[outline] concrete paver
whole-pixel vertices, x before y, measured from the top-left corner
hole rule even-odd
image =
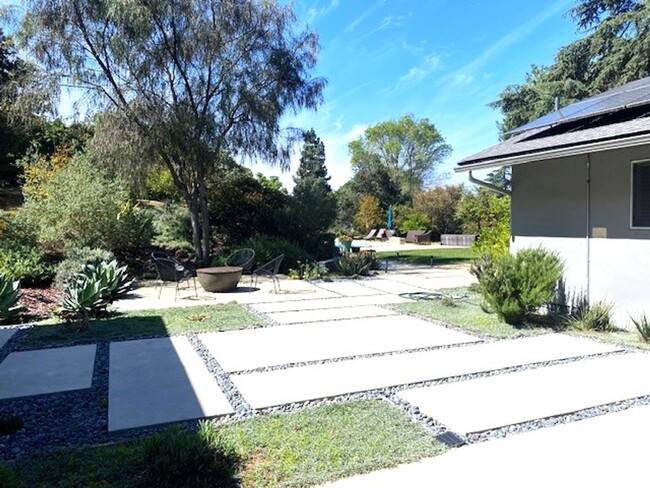
[[[186,337],[165,338],[118,342],[110,344],[108,431],[113,431],[171,422],[233,413],[233,409],[218,385]]]
[[[16,352],[9,354],[0,365],[0,399],[5,399],[90,388],[92,383],[96,346],[92,345],[77,346],[31,351]]]
[[[306,324],[299,324],[235,331],[201,334],[199,337],[224,369],[231,372],[277,365],[375,353],[405,350],[453,344],[475,342],[478,338],[409,316],[389,316],[336,321],[317,322]]]
[[[324,488],[391,488],[405,486],[412,488],[428,488],[432,486],[456,486],[461,487],[478,486],[508,488],[586,487],[641,486],[647,478],[647,440],[650,436],[650,406],[641,406],[619,412],[522,434],[454,449],[437,457],[336,481],[320,486]]]
[[[617,348],[585,339],[556,334],[454,348],[335,362],[260,373],[233,375],[232,380],[249,403],[256,408],[260,408],[339,395],[472,373],[483,372],[513,366],[617,350]]]
[[[268,303],[260,303],[251,305],[252,308],[260,312],[266,313],[290,311],[301,311],[334,308],[354,307],[370,305],[381,305],[411,302],[412,300],[396,295],[384,294],[374,295],[352,297],[343,297],[322,299]]]
[[[630,375],[631,371],[650,371],[650,355],[639,353],[605,357],[462,382],[403,391],[399,396],[420,408],[423,413],[439,421],[452,431],[463,434],[473,433],[532,420],[570,413],[583,409],[650,394],[650,379],[645,375]]]
[[[272,319],[281,324],[305,323],[319,321],[373,317],[397,315],[397,312],[375,306],[362,306],[358,307],[351,307],[315,310],[280,312],[266,314]]]
[[[379,294],[383,293],[382,291],[369,288],[352,281],[335,281],[333,282],[328,282],[318,283],[317,286],[326,290],[335,292],[348,297],[353,297]]]
[[[0,348],[4,347],[4,346],[11,338],[17,331],[19,329],[13,328],[0,328]]]
[[[371,280],[364,280],[359,283],[363,286],[396,295],[409,293],[413,293],[426,291],[426,289],[403,283],[387,278],[376,278]]]

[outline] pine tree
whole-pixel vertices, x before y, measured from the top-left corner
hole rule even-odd
[[[315,178],[322,179],[326,182],[330,180],[325,164],[325,149],[323,143],[312,128],[304,134],[303,139],[304,143],[300,159],[300,164],[294,179],[297,185],[299,180],[307,178]]]
[[[287,229],[293,234],[293,238],[304,248],[318,257],[325,257],[329,253],[327,232],[336,217],[336,199],[328,182],[329,178],[325,163],[325,152],[324,145],[312,128],[305,133],[299,168],[294,179],[295,184],[287,216]]]

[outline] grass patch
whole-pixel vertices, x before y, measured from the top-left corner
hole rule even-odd
[[[253,327],[262,324],[263,320],[240,305],[234,303],[206,306],[184,307],[151,310],[145,310],[117,313],[101,319],[92,320],[88,330],[77,332],[65,323],[40,324],[30,329],[21,341],[21,348],[32,348],[124,340],[148,337],[159,337],[189,333],[232,330]]]
[[[244,488],[287,487],[305,487],[346,476],[379,469],[441,453],[445,448],[420,426],[414,423],[401,411],[386,402],[375,400],[332,405],[285,415],[280,414],[264,416],[223,427],[216,427],[218,437],[223,444],[233,446],[240,460],[236,468],[236,477]],[[14,465],[25,485],[35,488],[107,487],[121,488],[142,486],[147,443],[146,439],[126,444],[57,453],[20,460]]]
[[[480,307],[481,299],[478,293],[463,288],[443,291],[455,294],[467,293],[468,298],[454,301],[455,306],[446,305],[443,300],[433,300],[404,303],[393,305],[395,309],[420,316],[428,319],[432,319],[460,327],[470,332],[495,338],[513,338],[543,333],[548,331],[538,325],[527,325],[515,327],[500,320],[496,314],[488,314]]]
[[[472,248],[453,248],[438,247],[420,250],[404,251],[376,252],[376,257],[380,259],[390,259],[397,260],[402,263],[422,265],[451,264],[468,263],[479,257]]]

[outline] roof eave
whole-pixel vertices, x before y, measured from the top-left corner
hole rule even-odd
[[[553,159],[609,150],[619,149],[641,145],[650,144],[650,133],[646,133],[640,135],[573,146],[553,149],[543,150],[536,152],[490,159],[473,163],[467,163],[453,169],[457,173],[480,169],[484,169],[530,163],[537,161]]]

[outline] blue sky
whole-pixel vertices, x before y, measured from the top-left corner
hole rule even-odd
[[[306,112],[287,119],[287,124],[308,129],[312,127],[325,143],[327,164],[333,188],[337,188],[351,177],[347,143],[361,135],[366,127],[411,112],[417,118],[429,118],[453,149],[452,155],[440,169],[446,183],[465,181],[465,175],[453,175],[454,162],[498,142],[497,122],[500,114],[487,106],[508,84],[521,83],[531,64],[546,65],[551,64],[558,49],[579,37],[573,23],[565,13],[575,4],[573,0],[500,0],[486,1],[464,0],[305,0],[295,2],[295,10],[301,25],[307,25],[319,34],[321,50],[317,73],[328,79],[324,104],[316,113]],[[286,187],[292,187],[291,175],[259,165],[252,169],[280,176]],[[297,169],[297,157],[292,166],[292,173]]]

